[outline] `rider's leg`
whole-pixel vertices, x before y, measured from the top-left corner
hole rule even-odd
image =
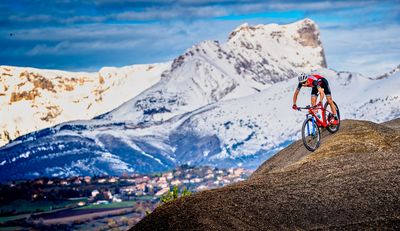
[[[314,106],[316,105],[317,97],[316,95],[312,95],[311,98],[311,105]],[[318,110],[314,109],[313,108],[313,112],[316,113],[317,113]]]
[[[332,99],[332,97],[327,95],[326,98],[328,102],[328,104],[329,104],[334,116],[337,116],[337,111]]]
[[[316,105],[317,98],[319,94],[318,91],[319,90],[315,87],[313,87],[311,91],[311,105],[314,106]]]
[[[316,105],[317,97],[318,96],[312,95],[311,98],[311,105],[314,106]]]

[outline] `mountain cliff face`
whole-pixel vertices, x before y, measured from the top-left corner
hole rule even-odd
[[[162,72],[169,67],[170,63],[163,64],[136,65],[119,68],[105,67],[96,73],[69,72],[54,70],[44,70],[32,68],[5,66],[0,66],[0,146],[22,135],[67,121],[82,119],[90,119],[111,110],[137,95],[144,90],[159,81]]]
[[[398,128],[400,124],[398,119],[384,124],[377,124],[366,121],[346,120],[342,122],[340,131],[332,135],[324,131],[321,148],[312,153],[306,151],[301,141],[295,142],[264,163],[248,180],[217,189],[200,192],[188,197],[171,202],[159,207],[130,230],[284,230],[345,229],[343,230],[384,229],[396,230],[400,228],[399,212],[400,208],[400,174],[398,166],[400,165],[400,134]]]
[[[144,173],[167,170],[175,166],[184,164],[199,165],[212,165],[222,167],[243,166],[247,168],[255,168],[262,162],[276,152],[298,138],[304,114],[291,110],[293,92],[297,85],[297,81],[293,73],[325,65],[316,25],[309,20],[304,20],[293,24],[283,26],[273,25],[251,27],[247,25],[242,25],[232,32],[227,43],[205,42],[193,47],[172,63],[171,68],[163,73],[160,82],[114,110],[89,121],[76,121],[61,124],[23,136],[0,149],[0,171],[8,174],[0,174],[0,181],[22,178],[33,178],[39,176],[60,176],[104,174],[115,175],[136,172]],[[330,81],[334,99],[339,105],[342,117],[384,121],[400,116],[400,95],[397,87],[400,83],[400,77],[397,72],[387,78],[372,80],[355,73],[337,72],[323,68],[316,72],[323,75]],[[298,106],[308,104],[310,91],[304,88],[299,98]],[[217,55],[225,50],[232,58],[220,60]],[[262,63],[267,56],[269,61],[267,65]],[[256,49],[248,49],[249,44],[253,44]],[[236,87],[229,87],[232,82]]]

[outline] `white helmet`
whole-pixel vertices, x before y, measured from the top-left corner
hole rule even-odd
[[[298,81],[301,83],[305,82],[308,78],[308,75],[305,73],[301,73],[298,77]]]

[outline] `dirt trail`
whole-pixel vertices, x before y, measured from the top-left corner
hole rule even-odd
[[[313,153],[307,151],[302,145],[301,141],[297,141],[264,163],[248,180],[222,188],[197,193],[190,197],[181,199],[157,208],[153,213],[146,217],[130,230],[299,230],[328,229],[365,229],[371,227],[376,227],[400,230],[400,132],[397,128],[400,124],[400,120],[396,120],[389,123],[380,124],[364,121],[346,120],[342,122],[340,131],[332,135],[324,133],[321,147]]]

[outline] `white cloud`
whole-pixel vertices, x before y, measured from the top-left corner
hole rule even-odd
[[[283,2],[269,4],[269,8],[272,10],[279,10],[283,11],[294,10],[308,10],[313,11],[328,10],[332,10],[341,8],[352,7],[352,8],[356,7],[360,7],[369,5],[376,4],[376,1],[321,1],[317,2],[303,2],[281,3]]]
[[[133,21],[137,20],[141,21],[146,20],[164,20],[181,19],[179,20],[194,18],[209,18],[227,15],[229,13],[226,9],[219,7],[215,6],[193,7],[185,7],[177,6],[175,7],[171,7],[167,9],[161,10],[158,8],[148,8],[143,11],[126,11],[115,14],[110,15],[109,19],[120,20],[126,20]]]

